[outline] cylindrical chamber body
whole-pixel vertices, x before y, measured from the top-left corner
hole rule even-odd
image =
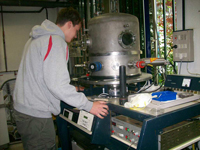
[[[88,23],[88,27],[89,31],[88,33],[90,44],[88,45],[89,55],[89,63],[99,62],[102,64],[102,68],[100,71],[92,72],[91,76],[96,77],[114,77],[114,78],[119,76],[119,66],[123,65],[126,66],[126,75],[131,76],[140,75],[141,73],[140,68],[130,68],[127,66],[129,61],[136,61],[140,59],[140,46],[139,27],[139,23],[137,17],[129,14],[119,13],[112,13],[108,14],[105,14],[91,19]]]

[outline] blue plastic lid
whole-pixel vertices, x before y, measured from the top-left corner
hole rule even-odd
[[[158,92],[152,93],[152,96],[157,95],[157,98],[153,98],[153,100],[159,101],[163,101],[176,100],[176,98],[177,92],[167,91],[160,91],[162,92]]]

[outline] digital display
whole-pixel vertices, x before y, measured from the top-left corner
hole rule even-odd
[[[114,122],[111,123],[113,124],[111,125],[116,126],[116,123]]]
[[[67,112],[66,110],[64,113],[64,116],[68,118],[69,114],[68,110]]]
[[[182,83],[182,87],[190,87],[191,81],[191,79],[188,79],[184,78]]]
[[[86,116],[83,117],[86,119],[88,119],[88,117]]]

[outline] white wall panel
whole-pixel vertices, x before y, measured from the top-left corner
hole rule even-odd
[[[46,18],[46,13],[45,9],[40,13],[4,13],[3,15],[4,19],[5,37],[6,47],[7,59],[7,63],[8,71],[17,70],[19,66],[24,46],[29,37],[29,34],[33,26],[38,25],[40,25]],[[4,7],[4,11],[31,11],[39,10],[42,8],[35,8],[37,7],[32,8],[28,7]],[[55,8],[53,9],[48,9],[48,12],[49,20],[55,22],[57,14],[57,9]],[[6,65],[2,63],[2,59],[1,60],[0,70],[2,68],[5,70],[3,67]],[[3,51],[2,46],[0,46],[1,47],[0,58],[2,58],[2,51]]]
[[[187,75],[191,75],[189,72],[196,73],[200,74],[200,66],[199,68],[200,60],[200,0],[186,0],[185,7],[185,28],[188,29],[193,29],[194,33],[194,62],[190,63],[188,63],[188,67],[189,71],[188,73],[187,68],[187,63],[182,63],[181,72],[181,74]],[[182,1],[178,0],[176,0],[177,4],[177,24],[177,28],[178,30],[182,30]],[[179,64],[179,69],[180,67],[180,62]]]

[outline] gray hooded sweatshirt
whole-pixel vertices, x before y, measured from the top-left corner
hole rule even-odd
[[[25,45],[24,50],[17,77],[14,93],[14,108],[18,111],[25,114],[36,117],[43,118],[48,118],[52,117],[51,114],[58,115],[60,111],[60,101],[64,101],[66,103],[70,105],[78,108],[83,109],[89,112],[91,110],[93,103],[88,100],[83,93],[76,92],[76,88],[70,84],[70,78],[67,66],[69,55],[68,47],[66,42],[64,34],[60,28],[56,25],[48,20],[46,20],[39,26],[34,26],[30,34],[30,38]]]

